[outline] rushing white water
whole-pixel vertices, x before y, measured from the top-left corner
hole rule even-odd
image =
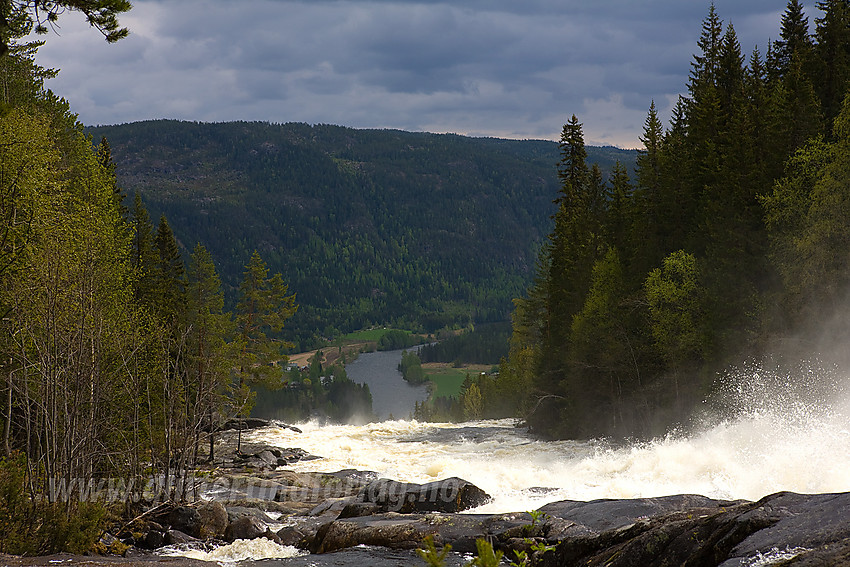
[[[307,553],[292,546],[281,546],[264,537],[251,540],[236,540],[230,544],[214,548],[208,551],[190,547],[176,546],[167,547],[159,551],[160,555],[167,556],[184,557],[226,565],[249,560],[276,559],[298,557]]]
[[[810,550],[806,548],[798,547],[780,549],[775,547],[765,553],[759,552],[753,557],[746,560],[741,564],[745,567],[767,567],[793,558]]]
[[[739,404],[737,417],[722,420],[698,433],[685,436],[671,434],[661,440],[624,446],[610,446],[602,442],[546,442],[534,440],[510,421],[484,421],[456,424],[435,424],[412,421],[388,421],[360,426],[321,426],[315,423],[300,424],[303,434],[282,428],[269,428],[252,433],[255,440],[283,447],[299,447],[325,458],[296,464],[293,468],[300,471],[370,470],[397,481],[421,483],[454,476],[473,482],[494,497],[493,502],[475,512],[502,512],[531,510],[551,501],[647,497],[687,493],[723,499],[755,499],[782,490],[808,493],[850,491],[850,423],[847,412],[801,401],[801,397],[785,396],[782,403],[765,401],[764,378],[749,372],[745,396],[758,403]]]

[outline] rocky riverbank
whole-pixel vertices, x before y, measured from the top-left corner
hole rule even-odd
[[[420,485],[379,478],[375,472],[351,470],[316,473],[296,473],[288,467],[299,460],[319,458],[296,448],[286,449],[244,443],[237,452],[236,432],[224,432],[217,443],[215,464],[194,473],[192,490],[203,499],[194,505],[178,506],[167,502],[146,508],[134,521],[118,526],[102,539],[103,547],[124,553],[123,557],[83,558],[79,557],[23,558],[0,557],[0,565],[43,565],[70,564],[117,565],[167,561],[175,565],[203,565],[193,560],[163,556],[163,549],[212,549],[243,540],[263,541],[312,556],[282,560],[285,565],[423,565],[413,552],[430,535],[438,546],[451,545],[456,552],[474,553],[476,540],[484,538],[511,560],[524,552],[533,566],[589,565],[628,566],[661,565],[717,566],[788,565],[850,565],[850,493],[805,495],[785,492],[770,495],[756,502],[719,500],[692,495],[623,500],[565,501],[549,504],[532,513],[486,514],[463,513],[488,501],[488,495],[466,479],[452,478]],[[447,565],[461,565],[466,559],[454,554]]]

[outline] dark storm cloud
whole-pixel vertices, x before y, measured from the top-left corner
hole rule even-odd
[[[49,37],[41,55],[40,64],[63,69],[49,86],[68,99],[85,123],[102,124],[163,117],[215,121],[235,119],[334,123],[357,127],[384,127],[527,138],[556,138],[565,120],[574,112],[584,124],[587,142],[636,146],[650,100],[654,100],[664,116],[684,87],[708,3],[673,0],[567,0],[469,0],[465,2],[381,0],[252,0],[248,1],[200,0],[162,1],[136,0],[132,11],[122,21],[133,35],[111,47],[71,14],[63,15],[61,37]],[[777,37],[782,8],[776,1],[715,0],[719,16],[734,25],[747,56],[757,44],[764,54],[768,39]]]

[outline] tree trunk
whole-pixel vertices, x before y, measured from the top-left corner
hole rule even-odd
[[[11,371],[12,360],[10,357],[9,362],[10,369],[6,377],[7,394],[6,405],[6,410],[4,422],[3,441],[4,454],[7,459],[11,456],[10,435],[12,414],[13,390],[12,376]]]

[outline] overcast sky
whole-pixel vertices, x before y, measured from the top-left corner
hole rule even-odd
[[[709,1],[679,0],[367,0],[133,0],[134,8],[120,19],[132,35],[110,46],[74,12],[61,16],[59,34],[50,33],[37,62],[62,70],[47,86],[67,99],[85,125],[112,124],[159,118],[205,121],[250,120],[336,124],[360,128],[387,128],[498,137],[557,139],[566,120],[574,113],[582,121],[587,144],[637,147],[650,101],[654,99],[664,119],[684,86]],[[785,0],[714,0],[720,18],[734,25],[747,58],[756,45],[764,55],[768,40],[777,38]],[[816,14],[811,0],[804,3],[811,23]]]

